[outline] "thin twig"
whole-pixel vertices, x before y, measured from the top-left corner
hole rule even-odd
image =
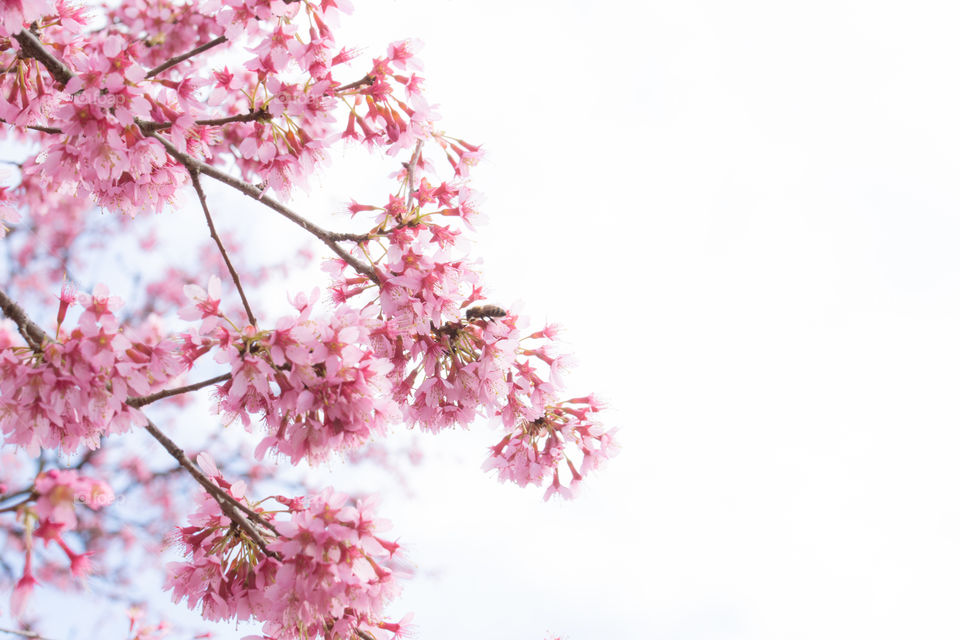
[[[222,118],[197,120],[194,124],[204,126],[223,126],[223,125],[237,122],[266,121],[271,120],[273,116],[265,109],[262,108],[257,110],[242,114]],[[168,129],[172,127],[174,123],[168,122],[142,121],[138,124],[144,132],[149,132]]]
[[[338,245],[338,241],[364,242],[370,238],[364,234],[354,234],[336,233],[325,230],[313,224],[282,204],[266,195],[263,191],[252,185],[198,160],[189,155],[178,150],[166,139],[154,132],[145,132],[145,134],[156,139],[164,146],[168,153],[183,164],[188,170],[192,168],[221,182],[262,203],[295,223],[318,238],[343,260],[357,271],[379,284],[379,279],[372,268],[362,263]]]
[[[267,121],[272,119],[272,115],[264,109],[260,109],[246,113],[222,118],[196,120],[194,124],[201,126],[221,126],[232,123],[258,121]],[[172,122],[143,121],[139,124],[145,132],[169,129],[173,126]],[[61,134],[64,132],[61,128],[36,125],[23,125],[24,128],[50,134]],[[14,126],[19,126],[1,118],[0,122]]]
[[[190,58],[227,41],[226,37],[222,35],[183,54],[174,57],[148,71],[145,75],[146,78],[150,78]]]
[[[0,508],[0,513],[10,512],[16,510],[21,506],[25,504],[39,496],[35,491],[31,490],[24,499],[19,502],[9,505]]]
[[[191,392],[221,382],[228,380],[232,377],[232,373],[227,373],[212,378],[188,385],[160,391],[146,396],[128,398],[127,404],[133,407],[138,408],[154,402],[158,400],[173,396]]]
[[[49,127],[37,125],[17,125],[8,121],[4,119],[0,118],[0,122],[14,126],[23,126],[24,128],[50,134],[61,134],[63,133],[62,129],[53,127]]]
[[[198,196],[211,236],[217,245],[240,296],[245,310],[251,325],[256,326],[257,322],[254,314],[242,286],[239,275],[232,264],[225,246],[223,244],[215,228],[199,178],[199,174],[197,168],[188,168],[192,180],[193,186]]]
[[[28,129],[49,134],[61,134],[63,133],[62,129],[55,127],[50,127],[38,125],[25,125],[25,128]]]
[[[40,635],[35,632],[31,631],[17,630],[5,628],[0,628],[0,632],[14,635],[33,640],[50,640]]]
[[[423,139],[418,139],[410,161],[406,166],[406,178],[408,187],[407,206],[408,211],[411,209],[414,196],[414,183],[416,175],[416,169],[420,159],[423,143]]]
[[[367,75],[362,78],[354,82],[344,85],[335,88],[335,92],[339,93],[358,88],[365,85],[372,85],[374,82],[374,77]]]
[[[6,502],[16,497],[29,494],[34,490],[34,486],[33,485],[19,490],[15,492],[7,493],[9,494],[0,495],[0,503]]]

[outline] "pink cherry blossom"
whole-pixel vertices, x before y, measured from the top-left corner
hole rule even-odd
[[[122,432],[143,421],[137,411],[124,403],[129,396],[150,393],[183,370],[175,355],[173,343],[155,334],[133,342],[128,336],[137,339],[137,331],[122,332],[114,315],[121,303],[102,286],[96,288],[93,295],[81,294],[77,298],[83,309],[77,327],[69,332],[61,329],[59,340],[46,343],[39,354],[11,346],[0,351],[0,430],[9,442],[37,452],[41,448],[59,448],[69,453],[82,446],[95,450],[102,435]]]
[[[189,607],[200,606],[206,619],[259,620],[267,636],[283,640],[305,637],[352,638],[355,629],[384,629],[399,637],[407,623],[389,623],[381,618],[383,606],[399,592],[391,566],[399,547],[377,535],[385,525],[372,517],[369,501],[350,502],[346,496],[327,489],[311,497],[280,500],[288,509],[266,511],[258,509],[263,519],[259,534],[269,542],[263,549],[234,526],[209,496],[202,497],[199,510],[190,517],[190,526],[177,528],[176,541],[185,549],[186,561],[170,564],[167,586],[176,602],[186,598]]]

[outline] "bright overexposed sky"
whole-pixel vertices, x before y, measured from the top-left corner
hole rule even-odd
[[[397,532],[415,546],[421,568],[439,568],[408,586],[401,606],[414,610],[422,640],[540,639],[548,629],[567,638],[712,639],[957,638],[960,630],[955,604],[960,598],[960,250],[960,41],[956,37],[960,8],[953,2],[510,2],[361,1],[343,25],[354,43],[420,37],[429,93],[449,130],[486,147],[488,161],[475,174],[489,220],[477,239],[489,287],[506,306],[520,300],[527,314],[562,323],[578,364],[570,373],[570,391],[595,390],[612,407],[607,421],[621,427],[622,454],[592,479],[576,502],[542,504],[536,491],[498,485],[475,470],[483,458],[462,442],[487,443],[482,429],[448,440],[464,454],[417,487],[417,502],[395,520]]]

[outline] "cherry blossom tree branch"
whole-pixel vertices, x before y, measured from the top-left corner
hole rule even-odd
[[[188,168],[194,188],[198,196],[212,238],[217,245],[240,296],[249,321],[251,325],[256,326],[257,322],[254,314],[242,286],[239,275],[235,269],[229,257],[228,253],[217,232],[208,207],[205,195],[200,182],[198,170],[194,168]]]
[[[263,121],[271,120],[273,116],[265,109],[261,108],[247,113],[221,118],[196,120],[195,124],[205,126],[221,126],[227,124],[238,122]],[[171,128],[174,124],[169,122],[141,121],[140,126],[143,132],[163,130]]]
[[[34,59],[41,63],[56,80],[64,86],[76,75],[67,66],[53,55],[41,42],[36,35],[26,29],[13,36],[20,45],[23,55]]]
[[[227,373],[192,384],[161,391],[145,396],[128,398],[127,404],[136,408],[138,408],[165,398],[195,391],[220,382],[224,382],[228,380],[232,377],[232,373]]]
[[[222,118],[206,119],[197,120],[194,124],[204,126],[222,126],[231,123],[257,121],[267,121],[272,119],[272,115],[263,108],[250,112]],[[170,129],[174,124],[171,122],[142,121],[140,125],[141,129],[146,132]],[[24,128],[48,134],[63,134],[62,128],[37,125],[22,125]],[[0,122],[14,126],[18,126],[1,118]]]
[[[29,494],[34,490],[34,486],[31,484],[30,486],[20,490],[6,494],[0,495],[0,503],[6,502],[20,496]]]
[[[18,330],[34,351],[39,351],[45,339],[49,339],[45,332],[28,317],[22,308],[0,288],[0,310],[2,310],[5,316],[14,321],[18,325]]]
[[[145,75],[146,78],[150,78],[194,56],[204,52],[223,43],[227,42],[227,38],[222,35],[185,53],[171,58],[150,70]]]
[[[367,75],[358,80],[348,84],[340,86],[335,89],[335,92],[339,94],[359,87],[373,84],[374,79],[371,75]]]
[[[406,179],[408,188],[407,201],[407,210],[411,208],[414,197],[416,170],[421,155],[423,144],[423,139],[418,139],[413,153],[410,160],[406,165]]]
[[[259,514],[241,503],[216,484],[171,440],[151,421],[147,418],[146,431],[164,447],[167,451],[207,492],[218,504],[223,512],[255,542],[265,554],[275,558],[279,558],[279,554],[266,548],[267,544],[260,533],[252,524],[251,520],[270,529],[276,534],[276,529]]]
[[[350,234],[330,232],[315,225],[279,202],[269,197],[256,187],[198,160],[187,154],[180,151],[170,142],[156,133],[147,131],[145,134],[158,140],[170,154],[189,170],[193,169],[228,185],[279,213],[319,239],[331,249],[334,253],[357,271],[379,284],[379,278],[371,267],[363,264],[336,243],[340,241],[362,242],[369,238],[364,234]]]
[[[24,128],[41,132],[51,134],[59,134],[63,133],[61,129],[53,127],[49,127],[37,125],[21,125],[25,127]],[[4,119],[0,119],[0,122],[13,126],[17,126]]]
[[[3,513],[17,510],[21,506],[29,502],[37,497],[37,494],[31,490],[24,499],[11,505],[0,508],[0,513]]]
[[[5,628],[0,628],[0,633],[5,633],[33,640],[49,640],[49,639],[34,632],[33,631],[17,630]]]
[[[358,272],[363,274],[379,285],[379,279],[373,268],[362,263],[336,243],[340,241],[364,242],[370,238],[365,234],[346,234],[329,232],[313,224],[282,204],[266,195],[257,187],[229,175],[178,150],[168,141],[154,131],[149,130],[150,125],[138,119],[135,121],[143,133],[156,139],[164,146],[168,153],[179,161],[188,169],[194,169],[226,184],[269,207],[300,226],[318,238],[339,257]],[[66,84],[74,75],[71,70],[48,51],[32,33],[21,31],[16,37],[25,51],[42,63],[55,78]]]
[[[265,542],[250,520],[252,520],[276,533],[276,529],[259,514],[242,504],[217,485],[186,456],[184,452],[151,421],[147,419],[146,431],[164,447],[168,452],[217,502],[223,512],[256,542],[263,552],[274,557],[278,557],[276,553],[268,550]],[[40,343],[49,338],[4,291],[0,288],[0,307],[6,315],[22,326],[21,333],[27,338],[28,334],[35,335]],[[138,408],[135,403],[131,407]]]

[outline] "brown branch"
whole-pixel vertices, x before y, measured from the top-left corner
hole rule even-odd
[[[369,239],[366,234],[354,234],[336,233],[325,230],[308,221],[284,205],[264,194],[262,190],[252,185],[198,160],[187,154],[180,151],[164,138],[154,132],[145,132],[145,134],[156,139],[164,146],[168,153],[183,164],[188,170],[193,169],[228,185],[279,213],[319,239],[337,255],[358,272],[363,274],[379,285],[379,278],[371,267],[362,263],[338,245],[339,241],[363,242]]]
[[[191,392],[215,384],[228,380],[233,376],[229,372],[212,378],[188,385],[160,391],[146,396],[134,397],[128,398],[126,403],[133,407],[138,408],[162,399],[173,396]]]
[[[408,187],[407,206],[408,212],[411,208],[414,196],[416,169],[420,160],[423,144],[423,139],[418,139],[410,161],[406,165],[406,178]]]
[[[0,122],[14,126],[23,126],[24,128],[50,134],[61,134],[63,133],[62,129],[37,125],[16,125],[4,119],[0,118]]]
[[[278,558],[278,553],[269,550],[259,531],[251,524],[251,520],[263,526],[277,534],[277,530],[259,514],[231,496],[208,477],[186,456],[184,452],[151,421],[145,417],[147,424],[145,430],[164,447],[184,469],[188,471],[194,478],[217,502],[223,512],[227,516],[249,535],[267,555]],[[41,342],[48,337],[4,291],[0,288],[0,306],[6,315],[18,323],[25,338],[29,335],[33,335]],[[136,403],[129,405],[137,409]]]
[[[223,512],[227,516],[254,540],[264,553],[279,560],[279,555],[274,551],[267,549],[267,544],[260,533],[252,524],[251,520],[270,529],[276,534],[276,529],[260,515],[231,496],[221,487],[215,483],[171,440],[148,418],[145,430],[161,444],[174,458],[207,492],[218,504]]]
[[[243,289],[239,275],[232,264],[226,249],[221,240],[216,230],[207,204],[205,195],[199,180],[199,175],[196,168],[188,168],[192,180],[193,186],[198,196],[211,236],[217,245],[240,296],[245,310],[251,325],[256,326],[257,322],[254,314]]]
[[[21,489],[17,491],[6,494],[0,495],[0,503],[9,501],[17,497],[29,494],[34,491],[34,487],[31,483],[31,486]]]
[[[183,54],[174,57],[148,71],[145,75],[146,78],[150,78],[194,56],[204,52],[227,41],[226,37],[222,35]]]
[[[65,64],[54,56],[31,31],[25,30],[18,33],[14,37],[20,45],[22,54],[38,61],[46,68],[53,78],[63,85],[67,84],[75,75]]]
[[[17,510],[21,506],[37,498],[39,494],[38,494],[33,490],[31,489],[23,500],[14,504],[6,506],[7,507],[0,508],[0,513],[3,513]]]
[[[49,134],[61,134],[63,133],[62,129],[54,127],[49,127],[37,125],[25,125],[25,128]]]
[[[365,234],[346,234],[329,232],[308,221],[277,201],[264,194],[262,190],[241,180],[237,179],[178,150],[168,141],[149,129],[150,125],[139,119],[134,120],[145,135],[155,138],[164,146],[169,154],[178,160],[188,169],[194,169],[226,184],[269,207],[300,226],[318,238],[339,257],[358,272],[363,274],[379,285],[379,279],[373,267],[365,265],[338,245],[339,241],[365,242],[370,238]],[[22,31],[15,36],[21,46],[24,53],[40,61],[56,79],[64,84],[74,77],[73,71],[51,54],[33,34],[27,31]],[[360,82],[369,80],[365,77]]]
[[[4,315],[12,320],[17,324],[19,333],[23,336],[33,350],[39,352],[44,341],[50,339],[43,330],[30,319],[19,305],[14,301],[0,288],[0,310],[3,310]]]
[[[227,124],[238,122],[263,121],[271,120],[273,116],[262,108],[255,111],[222,118],[197,120],[194,124],[205,126],[221,126]],[[174,123],[166,122],[143,121],[138,124],[145,133],[155,131],[168,129],[172,127]]]
[[[32,640],[50,640],[32,631],[22,630],[17,630],[5,628],[0,628],[0,632],[14,635],[18,636]]]
[[[367,85],[372,85],[374,82],[374,77],[367,75],[360,79],[348,84],[337,87],[333,90],[337,93],[343,92],[358,88]]]

